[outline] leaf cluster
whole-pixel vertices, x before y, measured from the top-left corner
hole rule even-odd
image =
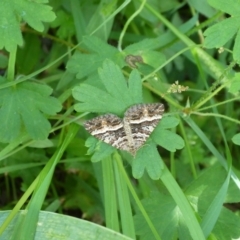
[[[82,239],[91,238],[114,239],[238,239],[240,235],[239,203],[240,199],[239,163],[238,159],[240,141],[238,125],[240,112],[238,107],[240,84],[238,65],[240,61],[239,46],[239,1],[231,0],[227,2],[218,0],[178,2],[153,0],[93,1],[2,0],[0,10],[0,65],[1,69],[0,84],[0,172],[2,195],[0,217],[0,239]],[[127,151],[121,151],[91,136],[83,127],[85,121],[99,115],[110,113],[123,118],[125,111],[134,104],[161,102],[166,108],[163,117],[143,146],[133,157]],[[81,219],[66,217],[67,213]]]

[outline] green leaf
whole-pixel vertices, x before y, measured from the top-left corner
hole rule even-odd
[[[212,230],[212,231],[217,238],[221,240],[236,238],[235,237],[240,234],[240,218],[234,214],[222,207],[222,202],[226,197],[227,194],[226,189],[226,184],[229,180],[227,176],[226,170],[221,166],[217,164],[206,171],[202,174],[193,182],[188,186],[186,193],[190,198],[188,199],[195,199],[194,207],[205,222],[207,221],[207,227]],[[235,224],[231,225],[228,220],[235,219]],[[216,216],[219,215],[217,223],[215,217],[211,217],[211,214]],[[206,219],[206,214],[208,215],[208,219]],[[215,180],[218,179],[218,181]]]
[[[212,232],[216,237],[216,239],[224,240],[227,239],[233,239],[238,237],[240,233],[240,217],[231,212],[223,207],[221,202],[224,198],[224,194],[226,194],[226,189],[221,189],[226,187],[224,182],[226,178],[226,171],[221,167],[219,165],[212,167],[201,175],[193,182],[189,186],[186,192],[188,199],[200,218],[206,215],[204,214],[209,211],[209,207],[213,207],[212,209],[218,213],[221,209],[216,225],[215,223],[215,219],[208,216],[208,227],[213,229]],[[190,224],[187,226],[183,215],[171,196],[167,193],[165,189],[162,189],[162,192],[152,192],[150,196],[142,200],[144,206],[155,227],[158,231],[162,239],[172,240],[173,239],[192,239],[187,228],[193,228],[194,226]],[[143,215],[138,212],[134,218],[137,234],[141,236],[141,239],[153,239],[151,231],[143,218]],[[216,198],[217,194],[221,194],[220,201]],[[216,206],[217,203],[220,206]],[[227,180],[229,180],[229,175]],[[221,181],[216,181],[217,179]]]
[[[174,152],[178,149],[184,148],[184,142],[182,138],[178,135],[172,132],[164,129],[176,127],[179,122],[178,119],[171,117],[166,117],[168,118],[163,118],[151,135],[151,136],[147,141],[142,148],[140,148],[133,160],[133,176],[138,179],[141,178],[144,172],[144,169],[146,169],[150,177],[154,180],[159,179],[161,175],[163,167],[163,163],[161,158],[156,148],[156,143],[161,146],[170,151]]]
[[[229,185],[230,175],[231,177],[231,172],[230,170],[226,179],[221,187],[216,194],[207,210],[204,215],[202,219],[201,226],[204,233],[207,238],[210,234],[220,214],[224,200],[226,196],[227,190]]]
[[[208,3],[213,7],[220,10],[220,11],[228,13],[228,14],[233,16],[240,15],[239,5],[239,1],[233,0],[229,0],[226,5],[226,1],[222,0],[208,0]]]
[[[35,140],[42,140],[46,139],[48,135],[51,128],[51,125],[43,114],[54,115],[61,110],[61,105],[59,101],[55,98],[49,96],[53,90],[51,88],[45,85],[41,85],[33,82],[24,82],[15,86],[3,89],[0,90],[0,123],[1,121],[0,130],[0,141],[5,142],[10,142],[17,138],[21,131],[21,127],[24,126],[29,135]],[[1,78],[0,82],[4,84],[5,79]]]
[[[144,170],[146,169],[151,179],[156,180],[160,178],[162,172],[163,166],[164,168],[163,163],[161,158],[156,148],[156,145],[152,142],[151,138],[149,138],[146,143],[137,153],[133,160],[133,176],[137,179],[141,178],[144,174]]]
[[[239,24],[240,18],[239,16],[237,17],[232,17],[224,20],[208,28],[204,33],[204,34],[206,37],[204,43],[204,47],[208,48],[212,48],[214,47],[218,48],[224,46],[237,32],[239,28]]]
[[[240,74],[238,73],[237,72],[231,82],[231,84],[229,88],[229,92],[235,94],[240,90]]]
[[[182,149],[185,145],[183,140],[180,136],[175,133],[165,129],[170,128],[172,128],[177,126],[180,120],[173,117],[166,117],[161,120],[160,124],[159,124],[151,135],[151,136],[155,143],[156,143],[169,151],[174,152],[178,149]]]
[[[227,3],[229,4],[226,4],[226,2],[222,0],[218,1],[219,0],[209,0],[210,5],[224,12],[225,12],[232,16],[208,28],[204,33],[206,37],[204,43],[204,47],[208,48],[212,48],[214,47],[218,48],[223,46],[237,33],[233,49],[233,58],[238,62],[240,62],[240,46],[239,42],[240,36],[239,26],[240,28],[239,22],[240,20],[239,1],[232,0]]]
[[[179,124],[180,120],[177,118],[173,117],[165,117],[161,119],[161,124],[157,126],[159,127],[156,128],[166,129],[173,128],[177,126]]]
[[[237,145],[240,145],[240,133],[237,134],[232,137],[232,139],[233,143]]]
[[[112,26],[114,19],[113,17],[110,21],[106,21],[109,16],[115,11],[118,4],[116,3],[119,1],[115,0],[111,0],[113,1],[100,1],[96,10],[97,11],[93,13],[90,19],[86,28],[86,33],[87,35],[91,35],[94,32],[94,35],[97,36],[102,39],[107,40],[112,29]],[[103,23],[101,22],[105,22],[105,23],[102,27],[97,30],[99,31],[95,31],[99,26],[99,23]]]
[[[56,12],[56,19],[49,25],[53,28],[57,28],[57,32],[56,33],[58,37],[62,39],[66,39],[69,37],[73,36],[75,32],[75,28],[72,15],[71,15],[68,13],[67,13],[61,9]]]
[[[99,70],[99,76],[104,86],[105,90],[101,90],[97,88],[90,85],[84,84],[77,86],[73,89],[73,97],[78,100],[82,102],[75,105],[75,110],[83,112],[84,111],[98,112],[109,113],[114,113],[118,115],[122,115],[129,106],[142,102],[142,94],[141,79],[138,72],[134,71],[130,76],[129,82],[129,86],[118,66],[109,60],[105,60],[102,69]]]
[[[128,82],[129,92],[130,95],[131,93],[131,97],[134,102],[139,103],[143,101],[142,96],[142,91],[141,78],[138,71],[134,69],[130,74]]]
[[[77,74],[77,78],[81,79],[82,78],[88,76],[93,73],[96,72],[98,68],[102,66],[103,61],[107,59],[107,58],[110,59],[114,60],[115,59],[117,54],[118,54],[118,50],[115,48],[109,45],[98,38],[93,36],[88,36],[83,38],[83,43],[88,51],[91,53],[87,54],[82,54],[78,52],[75,53],[72,58],[68,61],[67,66],[66,68],[72,73]]]
[[[72,91],[73,97],[77,100],[82,102],[83,103],[78,103],[74,105],[75,110],[79,112],[85,112],[83,111],[92,112],[101,112],[105,113],[109,112],[114,113],[119,113],[124,111],[125,107],[125,106],[120,100],[115,98],[111,96],[111,94],[101,90],[99,88],[93,87],[90,85],[84,84],[82,84],[79,86],[74,87]],[[106,103],[108,103],[107,107],[106,108]],[[93,101],[97,99],[97,101]]]
[[[157,128],[152,135],[153,140],[159,145],[171,152],[175,152],[178,149],[182,149],[185,145],[183,139],[178,135],[168,130],[158,130],[158,128]]]
[[[161,53],[156,51],[151,50],[154,49],[159,44],[159,40],[155,39],[145,39],[141,41],[128,46],[124,49],[125,56],[126,55],[130,55],[139,56],[143,59],[143,64],[139,64],[138,68],[142,73],[146,75],[149,74],[154,71],[154,69],[162,65],[166,61],[166,57]],[[147,66],[149,69],[146,70]],[[152,67],[154,68],[150,68],[150,66]]]
[[[37,227],[34,239],[43,239],[47,240],[54,239],[69,239],[73,240],[86,239],[97,239],[120,240],[131,240],[131,238],[125,236],[117,232],[107,228],[94,223],[73,217],[65,215],[49,212],[41,211],[39,215],[38,223],[44,223],[41,227],[41,224],[37,224]],[[3,239],[12,239],[13,232],[18,219],[21,215],[25,215],[24,211],[21,211],[19,214],[8,227],[1,237]],[[11,211],[5,211],[0,213],[0,222],[1,226]]]
[[[239,64],[240,60],[240,28],[239,28],[236,36],[233,48],[233,59],[238,61]]]
[[[0,17],[0,50],[4,47],[9,51],[15,50],[16,45],[22,45],[23,41],[20,29],[20,21],[22,20],[30,25],[34,29],[38,31],[44,31],[44,26],[42,22],[49,22],[54,20],[55,14],[51,11],[51,7],[44,4],[46,1],[38,1],[14,0],[10,1],[6,0],[1,0]]]
[[[179,208],[176,205],[172,197],[168,194],[164,194],[159,192],[160,193],[152,193],[149,198],[142,200],[143,205],[147,212],[155,227],[163,240],[167,240],[176,239],[181,235],[181,239],[191,239],[189,232],[186,225],[184,224],[184,220]],[[137,235],[140,235],[142,240],[154,239],[152,234],[141,214],[137,212],[136,216],[134,217]]]
[[[110,145],[103,142],[99,141],[95,138],[91,136],[91,137],[88,138],[85,144],[86,147],[89,147],[87,154],[93,154],[91,158],[92,163],[93,162],[97,162],[100,161],[104,159],[113,153],[116,149]]]

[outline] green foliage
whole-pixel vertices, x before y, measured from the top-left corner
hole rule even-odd
[[[240,145],[240,133],[239,133],[235,135],[234,135],[232,139],[233,143],[237,144],[235,145]]]
[[[161,235],[161,239],[173,239],[177,236],[181,236],[182,239],[192,239],[187,228],[186,227],[182,213],[170,195],[162,190],[162,191],[150,193],[150,196],[142,200],[144,206],[150,217]],[[197,210],[199,217],[203,218],[210,206],[223,183],[224,178],[226,178],[226,173],[224,169],[218,166],[216,166],[203,173],[199,178],[192,182],[185,191],[186,196],[191,203],[193,209]],[[239,236],[240,232],[240,219],[232,212],[223,208],[221,202],[215,203],[215,207],[217,204],[220,208],[213,208],[213,215],[209,217],[208,227],[210,227],[216,239],[224,240]],[[141,214],[137,213],[135,217],[136,223],[136,231],[138,235],[141,235],[143,239],[151,239],[151,232],[147,225],[143,224],[144,220]],[[236,193],[230,191],[228,192],[229,200],[224,202],[239,202],[240,198],[239,192],[236,199]],[[214,216],[220,214],[218,220],[215,225]],[[233,197],[235,201],[229,201]],[[221,181],[216,182],[216,178]],[[222,193],[222,197],[226,195],[224,194]],[[230,219],[231,223],[228,223]]]
[[[43,226],[37,226],[36,234],[35,235],[35,239],[43,239],[47,240],[56,239],[62,238],[67,239],[77,240],[82,239],[86,239],[86,235],[88,239],[94,239],[99,238],[113,240],[131,240],[131,239],[121,234],[111,230],[85,220],[82,220],[68,216],[54,213],[50,212],[41,211],[39,215],[39,222],[44,223]],[[18,223],[16,218],[6,232],[1,237],[7,239],[14,229],[14,224]],[[10,211],[3,211],[1,215],[0,222],[2,223],[6,218]],[[57,227],[60,225],[66,226],[61,228]]]
[[[53,90],[47,86],[42,85],[35,83],[24,82],[17,85],[13,87],[0,90],[0,119],[1,123],[0,130],[0,142],[10,142],[19,137],[22,124],[25,127],[27,132],[33,140],[41,140],[46,139],[49,133],[51,126],[43,114],[53,115],[57,112],[61,110],[61,106],[58,100],[49,96]],[[1,78],[0,83],[5,83],[7,79]]]
[[[240,200],[239,125],[239,89],[240,37],[239,32],[240,2],[235,0],[226,1],[212,0],[188,0],[187,4],[176,0],[167,1],[159,0],[92,1],[2,0],[0,11],[0,184],[1,193],[0,210],[0,239],[84,239],[88,238],[117,239],[192,239],[196,240],[211,239],[227,240],[240,238],[239,204]],[[133,105],[143,103],[164,103],[165,109],[163,117],[146,142],[133,156],[93,137],[83,127],[86,120],[108,113],[123,117],[126,110]]]
[[[136,70],[131,71],[127,83],[119,67],[109,60],[103,62],[103,68],[99,70],[99,77],[105,90],[101,90],[93,86],[85,84],[81,84],[80,86],[76,86],[73,90],[73,97],[82,102],[75,105],[75,110],[81,112],[87,111],[94,112],[101,112],[106,113],[110,112],[122,116],[126,109],[132,105],[142,102],[142,97],[141,80],[140,76]],[[161,175],[161,171],[163,167],[162,161],[157,152],[153,142],[151,138],[146,142],[146,146],[141,148],[138,152],[136,156],[133,157],[133,175],[136,179],[142,177],[145,168],[152,179],[159,179]],[[184,143],[181,137],[165,129],[168,128],[176,127],[179,121],[174,118],[165,118],[160,125],[156,128],[152,137],[155,142],[168,150],[173,152],[184,147]],[[90,153],[94,152],[91,146],[96,146],[96,152],[92,158],[93,161],[102,160],[112,153],[113,149],[114,148],[104,143],[96,144],[92,139],[87,142],[87,146],[91,147]],[[146,158],[154,159],[151,161],[146,161]],[[91,93],[95,93],[94,98]],[[105,102],[109,103],[107,107]],[[99,101],[95,101],[96,97]]]
[[[4,46],[8,51],[12,51],[17,45],[22,45],[23,41],[20,29],[19,28],[19,20],[23,21],[27,23],[34,29],[38,31],[44,31],[44,26],[42,22],[49,22],[54,20],[55,14],[51,11],[51,7],[41,3],[46,3],[46,0],[40,1],[12,0],[14,1],[3,0],[1,2],[0,15],[0,21],[1,25],[0,32],[0,48],[1,50]]]
[[[216,47],[217,48],[222,47],[237,33],[233,49],[233,58],[238,62],[240,62],[240,38],[239,27],[240,14],[239,5],[238,1],[230,0],[227,5],[226,2],[222,1],[214,0],[209,0],[210,5],[214,6],[213,7],[229,14],[231,17],[224,20],[208,28],[204,33],[206,37],[204,44],[205,47],[210,48]]]

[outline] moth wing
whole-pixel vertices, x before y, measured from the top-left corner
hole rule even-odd
[[[128,143],[126,134],[124,130],[123,123],[122,119],[117,116],[113,114],[107,114],[92,119],[85,122],[84,126],[86,130],[90,132],[91,135],[104,142],[111,145],[116,148],[120,149],[121,150],[129,151]]]
[[[160,103],[153,103],[151,104],[139,104],[131,106],[125,113],[124,117],[124,121],[127,121],[130,125],[132,133],[132,139],[133,137],[135,147],[134,147],[136,152],[146,141],[155,128],[158,124],[161,119],[164,112],[164,105]]]

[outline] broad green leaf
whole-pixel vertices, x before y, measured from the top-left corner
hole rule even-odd
[[[240,28],[239,26],[238,30],[235,40],[233,48],[233,59],[238,61],[239,64],[240,60]],[[239,18],[240,20],[240,17]]]
[[[193,182],[189,185],[186,191],[186,195],[191,199],[198,198],[198,200],[193,203],[194,208],[198,211],[199,215],[204,219],[207,212],[209,219],[207,220],[208,224],[208,228],[212,228],[212,231],[217,238],[222,240],[235,238],[236,234],[240,235],[240,218],[233,213],[231,213],[223,207],[217,206],[215,205],[217,204],[222,206],[222,200],[226,198],[227,194],[225,187],[226,182],[227,174],[224,168],[217,164],[206,171],[202,174]],[[215,213],[213,212],[210,214],[216,215],[220,214],[218,219],[215,224],[215,218],[209,215],[209,211],[215,211]],[[231,225],[228,220],[235,219],[235,224]],[[217,194],[220,197],[216,198]],[[233,192],[228,192],[233,194]]]
[[[226,43],[228,41],[236,34],[240,26],[239,21],[240,21],[240,17],[238,16],[239,17],[234,17],[228,18],[208,28],[204,33],[204,34],[206,37],[204,43],[204,47],[208,48],[212,48],[214,47],[218,48],[224,46]]]
[[[240,220],[239,216],[235,214],[231,211],[229,209],[223,208],[221,211],[220,215],[216,224],[214,227],[213,232],[216,237],[217,240],[236,239],[238,239],[240,235]]]
[[[125,111],[122,109],[125,109],[125,105],[122,103],[120,99],[117,99],[111,96],[111,94],[101,90],[98,88],[85,84],[81,84],[81,85],[74,87],[72,91],[73,96],[76,100],[81,101],[81,103],[77,103],[74,107],[76,111],[81,112],[87,111],[94,112],[101,112],[105,113],[109,112],[114,113],[119,113]],[[107,107],[106,108],[106,103],[108,103]]]
[[[131,239],[119,233],[91,222],[60,214],[49,212],[41,211],[39,215],[38,223],[34,239],[42,239],[46,240],[59,239],[69,239],[73,240],[86,239],[97,239],[102,240],[106,239],[111,240],[131,240]],[[13,220],[1,237],[1,239],[11,239],[16,222],[20,215],[25,213],[22,210],[17,217]],[[0,226],[9,214],[10,211],[4,211],[0,213]]]
[[[161,125],[160,123],[157,127],[159,130],[160,128],[163,129],[167,129],[176,127],[179,123],[181,121],[177,118],[173,117],[163,117],[160,121]]]
[[[152,193],[149,198],[143,199],[142,202],[147,212],[155,227],[160,235],[162,240],[168,240],[177,239],[179,235],[182,237],[179,239],[190,240],[191,238],[189,232],[186,225],[184,224],[184,220],[182,214],[180,210],[176,205],[172,197],[168,194],[164,194],[159,192],[160,193]],[[154,239],[152,234],[141,214],[137,212],[134,218],[135,222],[135,226],[137,235],[140,235],[142,240]]]
[[[189,186],[185,193],[199,217],[203,217],[211,205],[212,203],[217,204],[221,204],[221,213],[215,225],[214,219],[209,218],[208,225],[213,227],[212,233],[216,236],[216,239],[224,240],[227,239],[237,239],[240,234],[240,217],[231,212],[223,207],[221,202],[216,203],[216,195],[223,193],[221,189],[227,176],[226,172],[222,167],[214,166],[200,176],[192,183]],[[163,240],[180,239],[192,239],[187,228],[191,228],[193,226],[186,225],[183,215],[171,196],[164,190],[162,192],[152,193],[149,198],[146,198],[142,200],[143,205]],[[141,213],[137,212],[135,218],[136,233],[141,236],[141,239],[151,239],[152,234]],[[216,205],[212,207],[216,209]],[[224,195],[220,197],[223,199]],[[225,190],[223,194],[226,194]]]
[[[87,153],[88,154],[93,154],[91,158],[92,162],[96,162],[100,161],[104,159],[113,153],[116,149],[110,145],[103,142],[99,141],[95,138],[93,137],[89,137],[86,142],[85,146],[90,148],[89,149]]]
[[[83,53],[76,52],[70,60],[68,61],[67,66],[68,71],[72,73],[76,74],[77,78],[81,79],[82,78],[88,76],[93,73],[96,72],[98,68],[102,66],[103,61],[108,58],[114,60],[118,54],[118,50],[115,48],[109,45],[98,38],[93,36],[88,36],[83,38],[83,44],[84,44],[86,48],[90,53],[86,54],[81,54]]]
[[[240,74],[238,73],[237,72],[231,82],[231,84],[229,88],[229,92],[234,93],[232,94],[236,94],[240,89]]]
[[[178,125],[179,121],[179,119],[172,117],[166,117],[162,119],[160,123],[156,128],[151,135],[151,136],[155,143],[156,143],[169,151],[174,152],[178,149],[182,149],[184,146],[185,145],[183,139],[178,135],[177,134],[166,129],[175,127]]]
[[[75,105],[76,111],[89,111],[94,112],[113,113],[121,116],[129,106],[142,102],[142,95],[141,78],[137,72],[132,73],[129,82],[129,87],[126,81],[118,66],[111,61],[110,60],[106,60],[103,65],[103,66],[99,71],[99,76],[104,86],[105,90],[101,90],[97,88],[90,85],[85,84],[81,84],[73,89],[73,97],[78,100],[82,102]]]
[[[151,139],[148,139],[145,145],[141,148],[139,150],[136,155],[133,159],[133,176],[137,179],[141,178],[144,173],[145,168],[147,172],[149,174],[150,178],[154,180],[158,180],[160,178],[163,167],[163,163],[161,157],[160,157],[155,145],[152,141]]]
[[[238,1],[232,0],[227,3],[229,4],[226,4],[226,2],[222,0],[218,1],[219,0],[209,0],[210,5],[224,12],[225,12],[232,16],[208,28],[204,33],[206,37],[204,43],[204,47],[208,48],[212,48],[214,47],[218,48],[223,46],[236,34],[237,34],[234,45],[233,50],[233,55],[234,59],[238,62],[240,62],[240,46],[239,42],[240,36],[240,30],[239,32],[240,24],[239,25],[240,17],[240,12],[239,8],[240,6],[240,2]]]
[[[158,128],[153,132],[152,137],[155,143],[156,143],[169,151],[174,152],[179,149],[182,149],[184,146],[185,145],[183,140],[180,136],[175,133],[168,130],[159,130]]]
[[[6,88],[0,90],[0,123],[1,121],[0,130],[0,140],[3,142],[10,142],[17,138],[22,130],[22,125],[24,127],[32,139],[37,140],[42,140],[46,139],[49,133],[51,126],[49,122],[43,114],[53,115],[57,112],[61,110],[61,105],[59,101],[55,98],[48,96],[52,93],[52,89],[50,87],[32,82],[24,82],[12,87]],[[1,78],[1,83],[5,83],[5,79]]]
[[[141,82],[141,78],[137,70],[133,70],[130,74],[129,76],[128,85],[129,89],[129,93],[131,93],[131,97],[135,103],[141,103],[143,101],[141,93],[142,93],[142,85],[140,84]]]
[[[232,139],[233,143],[237,145],[240,145],[240,133],[237,134],[232,137]]]
[[[142,148],[140,148],[136,155],[133,159],[133,175],[136,179],[142,177],[145,168],[152,179],[156,180],[160,178],[163,167],[162,159],[161,159],[154,143],[154,142],[168,150],[174,152],[178,149],[183,149],[184,145],[183,139],[178,135],[172,132],[164,129],[176,127],[179,122],[178,119],[171,117],[163,118],[151,135],[151,136],[147,141]]]
[[[4,47],[9,51],[13,50],[18,45],[22,45],[23,41],[20,29],[20,21],[23,21],[27,23],[34,29],[38,31],[44,31],[44,26],[42,22],[49,22],[54,20],[55,14],[51,11],[52,7],[42,4],[47,2],[45,1],[39,1],[15,0],[7,1],[9,0],[1,0],[0,17],[0,50]]]
[[[99,76],[101,79],[108,93],[114,97],[115,98],[120,100],[124,106],[131,106],[134,102],[131,97],[129,89],[126,81],[121,71],[121,69],[116,66],[113,62],[109,61],[105,61],[103,64],[103,68],[99,68]],[[139,75],[138,74],[138,79],[134,80],[137,81],[141,80]]]
[[[224,12],[228,13],[228,14],[233,16],[240,15],[239,4],[240,4],[238,0],[229,0],[226,5],[226,1],[222,0],[208,0],[208,2],[211,6]]]

